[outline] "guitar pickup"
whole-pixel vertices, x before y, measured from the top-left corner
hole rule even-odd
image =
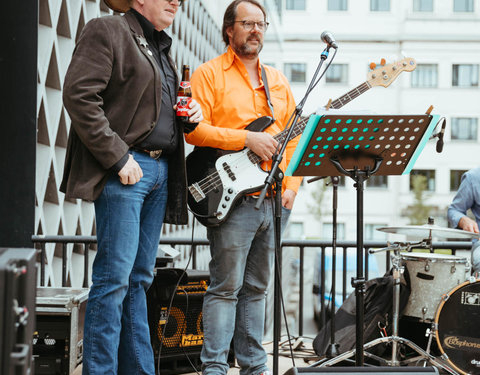
[[[232,181],[235,181],[236,179],[235,175],[232,171],[229,165],[225,162],[224,161],[222,165],[224,169],[225,170]]]
[[[199,186],[198,183],[191,184],[188,188],[195,201],[198,202],[202,200],[206,197],[205,195]]]

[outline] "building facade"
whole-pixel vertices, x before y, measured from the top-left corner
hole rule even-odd
[[[343,111],[363,111],[380,114],[423,114],[433,104],[433,113],[446,117],[445,144],[442,154],[435,151],[436,140],[429,141],[415,165],[412,174],[419,173],[427,177],[427,188],[424,194],[424,204],[433,206],[430,212],[438,225],[447,226],[446,211],[457,189],[463,172],[478,165],[478,123],[480,115],[479,98],[480,31],[477,26],[480,19],[480,1],[474,0],[283,0],[281,6],[282,31],[280,44],[267,42],[262,53],[263,61],[283,70],[289,79],[297,102],[301,100],[320,60],[320,55],[326,46],[319,38],[324,30],[330,31],[339,45],[337,53],[330,67],[310,96],[304,108],[305,116],[311,113],[366,81],[370,63],[374,61],[379,69],[382,57],[389,64],[407,57],[416,59],[416,69],[412,72],[402,72],[389,87],[373,87],[343,107]],[[414,202],[410,175],[400,176],[376,176],[367,181],[364,196],[364,239],[406,240],[403,236],[387,235],[374,229],[379,226],[409,224],[411,209]],[[320,202],[312,196],[312,192],[320,190],[323,183],[315,182],[301,187],[290,221],[289,237],[331,239],[332,221],[332,189],[327,187]],[[354,240],[356,236],[356,192],[351,178],[343,178],[339,189],[337,238]],[[312,213],[312,206],[321,209],[321,217]],[[331,48],[329,59],[334,55]]]

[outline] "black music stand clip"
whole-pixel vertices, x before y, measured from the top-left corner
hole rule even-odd
[[[355,115],[341,114],[312,115],[305,129],[286,172],[286,175],[303,176],[333,176],[346,175],[354,179],[357,192],[357,273],[351,284],[355,288],[356,300],[356,348],[355,352],[356,366],[364,366],[364,340],[363,331],[365,284],[363,260],[363,197],[364,183],[372,174],[387,175],[409,174],[428,140],[440,116],[427,114],[421,115]]]

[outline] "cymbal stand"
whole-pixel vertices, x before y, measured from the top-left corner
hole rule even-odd
[[[404,269],[400,262],[400,249],[404,249],[403,244],[397,243],[381,249],[373,249],[368,252],[373,253],[384,251],[394,251],[394,256],[392,257],[393,275],[394,284],[393,287],[393,296],[392,335],[375,339],[363,345],[364,355],[377,361],[384,366],[402,366],[422,360],[446,371],[451,374],[459,375],[457,372],[447,365],[441,362],[408,339],[398,336],[399,311],[400,299],[400,275],[403,273]],[[379,344],[384,344],[391,343],[392,345],[391,359],[385,359],[368,352],[369,349]],[[324,366],[332,366],[349,358],[355,356],[356,349],[353,349],[327,361],[320,361],[312,365],[312,367],[317,365]],[[398,360],[398,354],[399,344],[408,346],[420,355],[404,360]]]

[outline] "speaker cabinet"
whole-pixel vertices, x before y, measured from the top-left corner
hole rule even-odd
[[[301,374],[310,375],[314,375],[324,373],[331,373],[336,375],[365,374],[370,373],[392,375],[422,374],[430,373],[431,374],[439,374],[438,370],[434,367],[422,367],[404,366],[402,367],[311,367],[299,368],[293,367],[287,371],[284,375],[297,375]]]
[[[203,342],[203,333],[202,312],[203,298],[209,283],[209,275],[207,271],[189,270],[185,271],[181,269],[169,268],[158,268],[153,283],[147,293],[148,316],[150,331],[151,341],[156,361],[160,361],[160,368],[162,375],[168,373],[181,373],[194,371],[192,363],[198,371],[200,367],[200,354]]]

